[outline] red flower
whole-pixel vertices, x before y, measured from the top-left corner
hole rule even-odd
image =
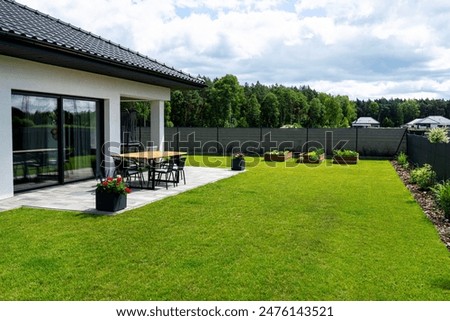
[[[98,191],[117,194],[127,194],[131,192],[131,190],[125,183],[122,177],[119,176],[115,177],[117,178],[109,177],[105,180],[102,182],[97,184],[97,191]]]

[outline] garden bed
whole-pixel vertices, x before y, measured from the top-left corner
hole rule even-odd
[[[397,161],[392,161],[392,164],[396,170],[399,176],[405,185],[411,193],[426,215],[429,219],[435,226],[439,234],[441,239],[448,249],[450,250],[450,221],[447,219],[445,219],[443,211],[438,207],[431,191],[425,191],[419,190],[418,186],[410,183],[410,172],[398,164]]]
[[[357,164],[358,160],[359,160],[359,156],[334,156],[333,159],[333,163],[336,164],[348,165],[351,164]]]
[[[352,150],[333,150],[333,163],[336,164],[348,165],[351,164],[357,164],[357,163],[359,159],[359,155],[356,151]]]
[[[267,161],[279,162],[283,162],[291,158],[292,158],[292,152],[288,152],[283,154],[277,153],[268,153],[264,154],[264,160]]]
[[[325,154],[321,154],[316,156],[311,157],[308,153],[304,153],[300,154],[300,157],[298,161],[299,163],[303,163],[318,164],[322,162],[325,158]]]

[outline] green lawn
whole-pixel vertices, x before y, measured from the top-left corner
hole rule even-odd
[[[0,300],[448,300],[450,296],[450,256],[435,230],[399,179],[388,161],[361,161],[357,166],[315,166],[297,165],[290,161],[288,166],[282,163],[270,166],[263,162],[249,166],[245,173],[115,216],[95,216],[78,213],[31,209],[22,209],[0,213]]]

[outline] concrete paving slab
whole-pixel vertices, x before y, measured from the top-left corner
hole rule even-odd
[[[0,200],[0,211],[9,210],[22,207],[43,208],[49,209],[79,211],[88,213],[107,214],[106,212],[100,212],[95,209],[95,190],[97,182],[94,180],[89,180],[60,186],[50,187],[38,190],[20,193],[13,197],[4,200]],[[233,171],[229,169],[185,166],[186,180],[186,185],[182,182],[175,187],[171,183],[166,191],[165,184],[157,186],[155,190],[147,190],[135,189],[127,196],[127,209],[113,214],[116,214],[143,206],[150,203],[211,183],[242,173],[241,171]]]

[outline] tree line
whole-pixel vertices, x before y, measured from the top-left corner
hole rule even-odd
[[[167,107],[170,113],[170,125],[184,127],[266,127],[275,128],[284,126],[289,127],[348,127],[356,117],[356,104],[350,101],[347,96],[334,96],[324,93],[320,93],[308,87],[288,87],[281,85],[266,86],[260,83],[240,85],[236,76],[232,75],[228,75],[212,81],[204,77],[207,87],[201,90],[173,91],[171,95],[171,100]]]
[[[441,99],[403,99],[393,98],[389,99],[381,98],[381,99],[362,101],[364,100],[356,100],[357,112],[358,116],[360,117],[364,116],[371,117],[379,121],[382,127],[399,127],[417,118],[424,118],[430,116],[443,116],[450,119],[450,101]]]
[[[329,128],[350,127],[352,122],[359,117],[372,117],[380,122],[383,127],[398,127],[416,118],[431,115],[440,115],[450,118],[450,102],[445,100],[413,99],[393,99],[361,100],[351,101],[348,96],[332,95],[314,90],[308,86],[294,87],[287,87],[279,84],[268,86],[260,83],[240,85],[236,76],[228,74],[221,78],[211,79],[203,77],[207,86],[200,90],[175,90],[171,92],[171,101],[165,103],[165,127],[267,127],[271,128],[286,127]],[[123,108],[136,110],[140,126],[148,124],[149,110],[147,103],[122,104]]]

